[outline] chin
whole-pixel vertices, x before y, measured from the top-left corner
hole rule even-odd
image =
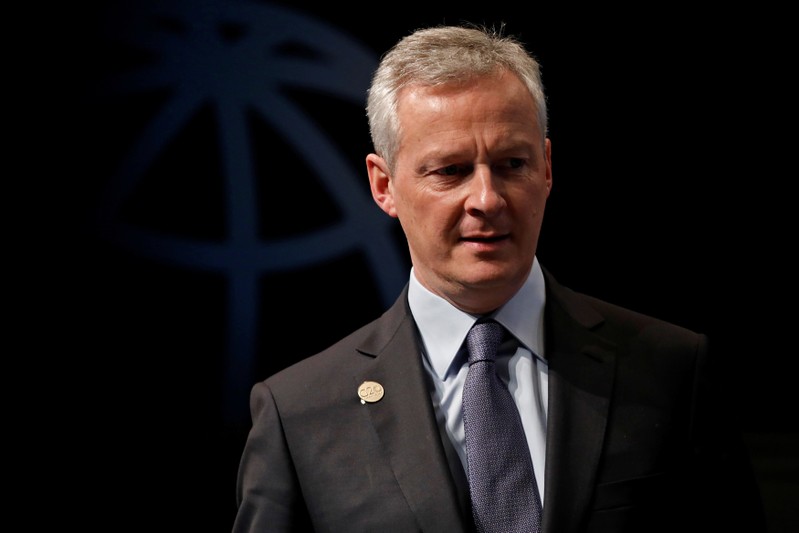
[[[464,285],[479,288],[505,287],[510,283],[512,284],[519,275],[519,269],[511,269],[505,266],[499,266],[480,264],[465,271],[461,277],[463,281]]]

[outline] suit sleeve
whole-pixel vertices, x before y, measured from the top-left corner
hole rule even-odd
[[[238,509],[233,528],[233,533],[258,532],[306,532],[312,530],[283,430],[279,412],[271,390],[265,382],[255,384],[251,392],[250,403],[252,426],[243,451],[239,467],[236,492]]]

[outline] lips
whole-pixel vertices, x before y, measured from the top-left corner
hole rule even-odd
[[[500,241],[508,238],[510,236],[507,234],[500,235],[474,236],[469,236],[461,238],[463,241],[474,242],[478,242],[491,243]]]

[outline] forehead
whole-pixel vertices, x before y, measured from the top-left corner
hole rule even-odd
[[[398,113],[401,128],[400,135],[404,145],[423,138],[427,141],[437,138],[453,140],[462,136],[469,137],[474,132],[492,133],[500,137],[507,135],[542,138],[535,101],[525,85],[514,75],[506,73],[473,79],[467,82],[453,83],[431,86],[411,86],[403,89],[398,102]]]

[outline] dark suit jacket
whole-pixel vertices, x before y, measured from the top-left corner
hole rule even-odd
[[[760,501],[744,447],[719,407],[725,407],[711,381],[706,336],[573,292],[562,286],[545,270],[547,297],[545,315],[546,355],[549,366],[549,402],[543,528],[546,533],[605,532],[765,531]],[[394,305],[382,316],[323,351],[255,385],[250,396],[253,425],[242,456],[237,489],[239,507],[234,532],[308,531],[333,532],[417,532],[446,533],[472,530],[468,503],[456,488],[456,480],[445,457],[446,442],[439,431],[422,363],[416,326],[407,306],[407,286]],[[357,390],[366,379],[383,385],[385,396],[376,403],[361,403]]]

